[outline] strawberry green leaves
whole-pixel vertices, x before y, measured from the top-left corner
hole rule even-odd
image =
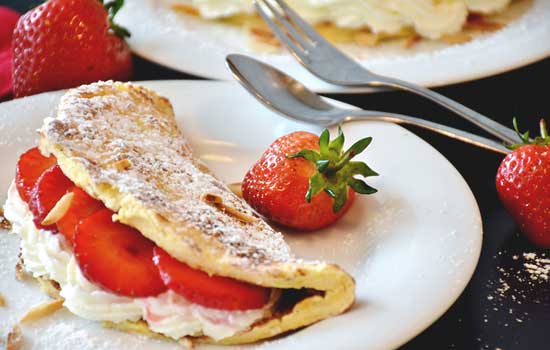
[[[316,171],[309,180],[309,187],[305,197],[309,204],[312,197],[323,191],[333,198],[333,210],[335,213],[341,210],[347,201],[349,188],[360,194],[372,194],[377,192],[377,190],[355,176],[369,177],[379,175],[365,163],[351,160],[357,155],[361,153],[369,146],[372,141],[372,137],[363,138],[354,143],[348,150],[344,151],[343,149],[345,138],[341,128],[339,128],[337,137],[331,141],[329,132],[326,128],[320,136],[319,140],[320,152],[307,149],[301,150],[300,152],[286,156],[289,158],[303,158],[315,164]]]
[[[107,1],[105,4],[103,0],[99,0],[104,6],[108,13],[109,21],[111,30],[118,36],[122,38],[129,37],[131,36],[130,32],[125,28],[115,23],[114,19],[116,15],[123,6],[124,4],[124,0],[115,0]]]
[[[514,129],[522,142],[517,144],[506,145],[507,149],[514,150],[522,146],[532,144],[536,145],[545,146],[550,145],[550,138],[545,120],[541,119],[539,123],[540,132],[540,136],[535,137],[535,139],[531,140],[529,130],[523,133],[519,131],[518,123],[517,118],[513,117],[513,123]]]

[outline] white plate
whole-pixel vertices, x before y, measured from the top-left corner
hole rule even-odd
[[[397,125],[385,123],[359,122],[344,126],[348,144],[366,135],[373,135],[374,141],[364,154],[371,166],[382,175],[368,180],[380,192],[371,196],[361,196],[342,220],[328,229],[312,233],[286,234],[287,240],[296,254],[306,258],[324,259],[338,263],[353,275],[357,282],[357,302],[351,310],[343,315],[323,321],[277,340],[264,342],[251,349],[387,349],[396,347],[415,336],[442,315],[464,289],[474,271],[480,252],[482,233],[480,214],[472,193],[461,176],[445,158],[424,141]],[[291,122],[272,113],[259,104],[234,82],[165,81],[144,83],[172,100],[180,125],[197,153],[216,173],[229,182],[239,181],[253,162],[276,137],[300,129],[320,131],[314,128]],[[177,349],[173,343],[152,340],[102,328],[99,324],[81,319],[62,309],[56,315],[23,327],[27,340],[35,349]],[[36,143],[36,130],[44,117],[52,113],[61,93],[48,93],[0,104],[0,200],[4,201],[6,191],[13,176],[18,155]],[[0,291],[7,299],[8,307],[0,311],[0,339],[20,316],[32,306],[45,298],[33,282],[22,283],[15,280],[14,272],[18,251],[18,236],[0,234]]]
[[[354,55],[367,67],[377,73],[398,78],[426,86],[437,86],[466,81],[496,74],[531,63],[550,55],[550,0],[523,0],[532,3],[526,13],[496,33],[486,35],[464,45],[446,46],[423,43],[416,45],[413,50],[391,47],[383,50],[378,48],[353,50]],[[128,0],[116,19],[133,33],[129,42],[133,51],[147,59],[174,69],[203,77],[226,80],[232,80],[231,74],[225,66],[225,56],[230,53],[242,53],[254,56],[281,69],[316,91],[339,93],[352,91],[351,89],[334,86],[321,81],[309,73],[287,54],[260,54],[250,49],[248,42],[248,35],[238,28],[175,14],[169,7],[170,0]]]

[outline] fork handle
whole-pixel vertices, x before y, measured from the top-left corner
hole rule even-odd
[[[423,128],[472,145],[499,153],[504,154],[508,154],[510,151],[502,144],[493,140],[455,128],[418,118],[398,114],[383,112],[359,110],[352,110],[349,115],[344,121],[364,120],[381,121],[394,122],[392,123],[412,125]]]
[[[384,86],[407,91],[424,97],[454,112],[503,141],[508,143],[513,144],[518,142],[518,137],[515,131],[467,107],[455,101],[432,90],[397,79],[383,77],[379,77],[379,80],[370,83],[371,86]]]

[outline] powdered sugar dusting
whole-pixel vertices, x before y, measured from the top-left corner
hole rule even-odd
[[[200,231],[211,239],[222,244],[231,256],[243,264],[256,264],[267,261],[287,261],[293,258],[280,233],[275,231],[261,220],[251,223],[245,223],[205,202],[202,197],[207,193],[220,196],[225,204],[249,216],[258,216],[245,202],[230,191],[225,184],[212,175],[191,153],[191,148],[177,126],[170,103],[153,92],[139,86],[106,82],[101,82],[71,90],[63,97],[56,117],[46,119],[42,131],[48,142],[60,146],[63,151],[85,167],[95,185],[107,184],[135,198],[146,207],[171,222],[183,227],[190,227]],[[126,167],[122,170],[116,165],[125,160]]]

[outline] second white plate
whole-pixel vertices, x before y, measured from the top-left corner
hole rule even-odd
[[[436,86],[462,82],[492,75],[516,68],[550,56],[550,0],[521,0],[529,7],[523,15],[498,32],[486,35],[466,44],[450,46],[421,43],[411,49],[393,48],[386,50],[375,48],[354,48],[353,53],[363,65],[377,73],[401,79],[424,86]],[[315,91],[337,93],[366,90],[339,87],[325,83],[312,75],[288,54],[260,54],[250,49],[247,34],[239,28],[176,14],[169,7],[170,0],[128,0],[116,19],[133,33],[128,42],[134,52],[152,61],[180,71],[211,79],[232,80],[231,74],[225,66],[225,55],[232,53],[241,53],[251,55],[283,70]]]
[[[374,122],[359,122],[344,125],[348,145],[362,137],[373,136],[374,141],[360,157],[382,175],[367,181],[379,190],[376,195],[359,197],[342,220],[327,229],[310,233],[287,233],[284,237],[298,256],[310,259],[321,259],[338,263],[353,275],[357,283],[356,304],[345,314],[328,319],[289,335],[251,346],[246,349],[279,350],[288,349],[313,350],[324,349],[347,350],[396,348],[423,330],[444,313],[465,288],[476,266],[481,248],[482,230],[479,210],[470,189],[455,168],[439,153],[415,135],[394,124]],[[275,138],[295,130],[321,131],[310,126],[291,122],[267,110],[235,83],[224,82],[160,81],[143,84],[170,98],[174,106],[178,122],[199,157],[209,164],[213,171],[228,182],[240,181],[247,170]],[[23,330],[28,348],[68,350],[137,349],[178,349],[178,345],[102,328],[99,323],[79,318],[62,309],[53,316],[25,326]],[[36,144],[36,131],[44,118],[54,112],[61,92],[44,94],[0,104],[0,204],[4,201],[7,189],[14,176],[16,162],[20,153]],[[7,307],[0,312],[0,340],[17,320],[32,306],[46,298],[32,281],[18,282],[13,276],[18,254],[18,237],[0,232],[0,291],[7,301]],[[240,347],[222,347],[229,350]]]

